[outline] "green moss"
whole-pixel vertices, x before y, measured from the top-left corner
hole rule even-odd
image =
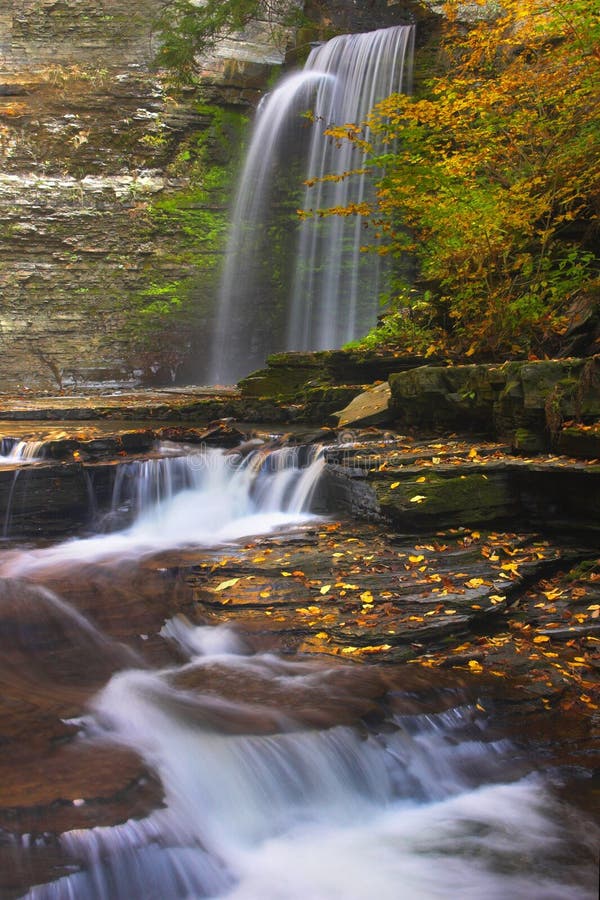
[[[434,474],[428,475],[425,482],[417,483],[412,479],[398,482],[400,475],[391,475],[384,480],[376,476],[374,483],[377,497],[383,512],[406,527],[431,527],[433,523],[437,527],[464,526],[503,519],[515,514],[516,500],[505,478],[476,474],[445,478]]]
[[[177,190],[163,193],[148,204],[144,212],[145,237],[157,250],[158,257],[148,261],[146,286],[134,293],[129,302],[125,330],[138,349],[138,357],[155,365],[157,361],[173,369],[191,352],[199,326],[206,325],[214,314],[220,267],[226,245],[228,208],[237,162],[231,150],[241,145],[240,135],[246,118],[239,112],[199,103],[196,110],[203,116],[204,127],[188,135],[180,144],[167,172],[182,185]]]

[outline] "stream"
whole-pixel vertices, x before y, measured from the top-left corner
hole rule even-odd
[[[595,896],[597,832],[584,813],[565,801],[563,775],[543,772],[483,707],[478,689],[448,675],[416,685],[405,666],[362,664],[259,645],[239,622],[194,621],[174,598],[190,564],[217,568],[240,548],[290,540],[295,547],[328,519],[314,512],[324,458],[315,448],[250,449],[244,454],[209,449],[183,455],[164,445],[158,458],[122,463],[115,478],[110,513],[97,519],[97,533],[43,546],[9,547],[0,556],[2,671],[8,698],[33,710],[50,734],[48,758],[65,784],[58,806],[37,801],[28,825],[4,815],[0,831],[0,897],[34,900],[171,900],[199,898],[242,900],[424,900],[436,898],[583,900]],[[99,787],[73,797],[74,786],[119,767],[136,769],[115,809],[97,799]],[[35,762],[35,715],[21,763],[42,797],[44,764]],[[225,602],[235,582],[225,571],[213,594]]]

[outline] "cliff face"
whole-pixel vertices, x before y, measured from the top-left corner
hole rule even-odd
[[[273,65],[282,62],[283,52],[269,44],[258,26],[246,39],[231,42],[207,63],[206,92],[172,100],[161,77],[152,70],[153,46],[152,23],[162,3],[156,0],[1,0],[0,9],[0,347],[2,355],[2,388],[60,387],[74,383],[170,376],[192,352],[191,320],[202,319],[215,280],[231,176],[245,113],[254,105]],[[192,292],[192,280],[203,282]]]
[[[155,49],[152,25],[163,0],[0,0],[0,346],[2,362],[0,389],[55,388],[113,381],[168,380],[174,373],[193,380],[204,324],[211,315],[235,166],[240,151],[244,122],[283,57],[291,35],[274,35],[262,23],[253,23],[242,36],[224,42],[204,65],[204,88],[174,96],[151,64]],[[406,4],[372,3],[352,20],[352,4],[339,2],[319,7],[322,25],[339,30],[406,21]]]

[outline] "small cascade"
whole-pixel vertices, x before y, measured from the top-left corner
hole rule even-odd
[[[231,451],[207,448],[181,456],[169,455],[123,463],[118,467],[113,488],[111,519],[121,522],[121,530],[84,539],[71,540],[46,549],[22,553],[18,551],[6,558],[0,574],[21,575],[41,567],[59,566],[66,562],[91,561],[119,555],[146,554],[173,548],[191,546],[211,546],[304,524],[314,519],[311,509],[312,499],[324,465],[323,453],[321,447],[277,448],[261,446],[245,455]]]
[[[336,706],[349,706],[371,676],[361,669],[282,659],[269,654],[245,655],[227,628],[196,628],[180,620],[165,627],[166,636],[177,641],[187,660],[180,666],[157,672],[134,670],[117,673],[97,696],[85,726],[88,737],[130,746],[158,774],[164,791],[164,806],[142,821],[65,833],[59,840],[70,874],[29,891],[27,900],[126,900],[149,895],[177,900],[203,897],[236,900],[371,900],[417,900],[465,898],[583,900],[592,894],[594,834],[584,837],[576,826],[572,834],[537,776],[520,777],[511,743],[492,739],[476,707],[466,701],[444,711],[422,714],[389,714],[384,729],[335,724],[311,729],[288,710],[301,709],[305,695],[318,705],[335,688]]]
[[[195,507],[196,521],[205,516],[209,508],[212,512],[211,521],[213,525],[229,522],[241,516],[265,513],[299,514],[308,509],[323,463],[321,449],[316,447],[304,448],[289,447],[277,448],[261,447],[243,456],[234,452],[209,449],[179,457],[166,456],[123,464],[119,467],[113,489],[112,510],[128,505],[135,514],[136,523],[140,526],[164,515],[166,506],[173,505],[181,494],[185,500],[202,500],[203,513]]]
[[[369,33],[340,36],[312,50],[302,72],[287,76],[259,108],[233,212],[225,268],[222,278],[210,376],[211,383],[229,383],[263,364],[267,354],[279,350],[313,350],[334,348],[365,333],[376,322],[382,286],[382,259],[375,253],[363,253],[360,248],[372,241],[360,216],[299,220],[295,212],[300,206],[307,215],[321,208],[361,203],[369,199],[369,181],[363,173],[303,190],[303,182],[362,168],[365,159],[349,143],[341,149],[323,133],[328,126],[362,122],[376,102],[395,92],[410,91],[414,34],[414,26],[398,26]]]
[[[23,440],[16,440],[9,438],[3,438],[0,445],[0,465],[30,464],[44,458],[45,454],[45,444],[43,441]]]

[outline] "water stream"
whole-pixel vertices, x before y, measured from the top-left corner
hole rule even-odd
[[[553,799],[547,785],[507,739],[494,733],[474,697],[457,688],[452,699],[424,712],[409,712],[400,701],[410,689],[389,672],[369,667],[250,651],[232,626],[196,626],[180,615],[166,620],[159,636],[172,650],[172,663],[161,666],[118,651],[92,622],[45,588],[35,587],[43,604],[68,625],[70,643],[105,660],[112,675],[88,703],[86,714],[74,720],[80,745],[130,747],[157,776],[164,801],[148,815],[107,826],[67,830],[57,838],[62,865],[59,877],[34,884],[23,896],[31,900],[186,900],[201,898],[244,900],[424,900],[465,898],[493,900],[588,900],[593,894],[590,847],[595,835],[576,824],[576,817]],[[66,575],[82,564],[132,561],[170,547],[210,547],[316,521],[309,508],[322,466],[322,455],[315,449],[284,448],[239,454],[214,450],[123,464],[115,483],[112,505],[134,519],[119,531],[37,549],[4,554],[0,572],[6,582],[17,586],[56,570]],[[20,850],[43,849],[47,834],[22,836]]]
[[[214,547],[234,541],[308,523],[315,519],[309,507],[324,464],[320,447],[301,451],[294,448],[258,449],[244,455],[204,447],[185,456],[166,456],[120,464],[114,483],[110,519],[120,512],[132,523],[119,530],[71,540],[38,550],[8,552],[0,564],[0,573],[13,577],[64,565],[109,559],[136,558],[170,549],[189,546]]]
[[[389,715],[384,728],[347,727],[311,728],[285,707],[295,708],[297,694],[312,694],[318,703],[321,684],[328,688],[335,670],[267,655],[245,655],[229,630],[193,628],[180,622],[165,631],[189,657],[181,666],[160,671],[133,669],[116,674],[94,700],[89,716],[81,723],[86,740],[111,740],[135,749],[158,774],[164,790],[164,807],[141,821],[129,821],[120,826],[67,833],[60,838],[64,854],[77,871],[52,883],[31,889],[29,900],[131,900],[135,898],[235,898],[239,900],[365,900],[372,897],[409,900],[439,898],[572,900],[592,897],[582,860],[585,840],[535,775],[520,777],[509,742],[490,739],[472,703],[432,715]],[[220,696],[215,684],[233,681],[254,686],[244,700]],[[358,678],[337,699],[350,704],[350,690],[361,692]]]
[[[31,463],[44,458],[44,441],[22,440],[15,440],[3,438],[1,442],[0,447],[0,466],[5,465],[21,465]]]
[[[363,203],[370,198],[369,177],[360,171],[366,157],[349,142],[342,146],[323,134],[328,126],[362,122],[376,102],[394,92],[410,91],[414,37],[414,26],[398,26],[363,34],[339,36],[312,49],[302,72],[287,75],[259,108],[240,180],[231,225],[224,272],[222,277],[209,380],[213,383],[231,383],[264,363],[267,354],[278,350],[314,350],[335,348],[366,333],[376,323],[382,289],[383,261],[377,253],[364,253],[362,247],[377,243],[361,216],[312,218],[312,211]],[[352,177],[318,182],[325,176],[334,176],[357,169]],[[317,179],[317,187],[301,187],[308,179]],[[295,213],[298,207],[308,215],[301,221]],[[279,252],[282,236],[286,246]]]

